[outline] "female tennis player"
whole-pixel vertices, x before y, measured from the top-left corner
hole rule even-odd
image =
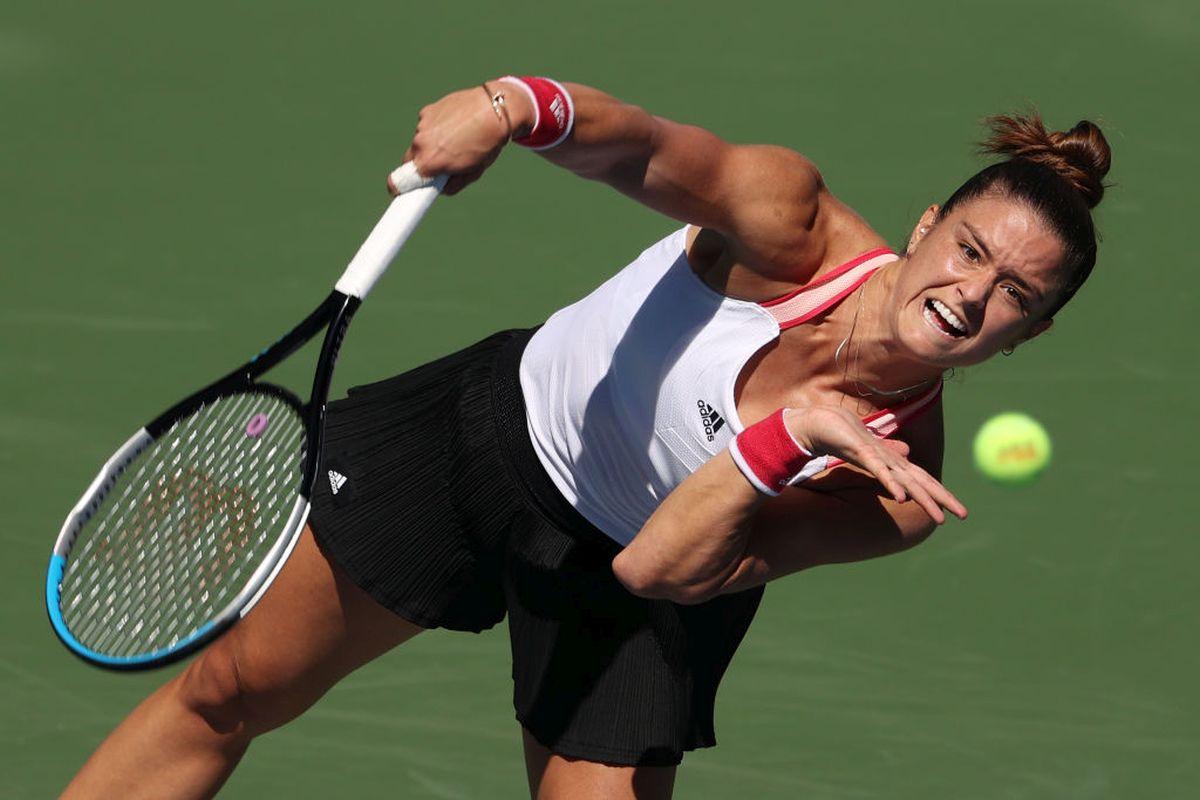
[[[594,291],[533,330],[512,330],[389,380],[357,388],[329,408],[327,452],[310,525],[275,583],[248,617],[135,709],[90,758],[66,792],[66,797],[207,797],[216,792],[256,736],[294,719],[347,673],[430,627],[479,632],[509,617],[517,718],[522,728],[531,795],[538,798],[668,798],[684,752],[714,745],[713,708],[717,687],[771,580],[815,566],[878,557],[914,546],[964,506],[938,480],[942,454],[941,376],[949,368],[976,364],[1044,333],[1093,268],[1097,246],[1090,211],[1100,201],[1111,155],[1100,129],[1085,120],[1066,132],[1047,132],[1037,115],[994,118],[986,149],[1001,158],[924,212],[900,253],[829,190],[813,162],[783,147],[733,145],[704,130],[662,119],[591,88],[539,78],[502,78],[456,92],[423,109],[409,155],[423,174],[450,173],[449,195],[478,179],[510,140],[539,149],[546,159],[684,223]],[[579,230],[579,247],[610,246],[592,229]]]

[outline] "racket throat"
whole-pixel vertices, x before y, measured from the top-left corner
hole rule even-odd
[[[305,409],[305,423],[309,433],[309,440],[300,492],[310,499],[323,447],[325,409],[334,369],[349,323],[361,303],[360,299],[334,290],[326,301],[332,316],[323,341],[314,376],[309,402]]]

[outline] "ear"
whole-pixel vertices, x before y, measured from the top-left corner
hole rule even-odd
[[[916,248],[920,242],[933,228],[937,221],[940,205],[934,204],[927,208],[918,221],[911,234],[906,250],[906,254],[911,254]]]

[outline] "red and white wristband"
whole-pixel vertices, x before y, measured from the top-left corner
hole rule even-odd
[[[787,486],[808,478],[824,470],[828,459],[824,456],[816,457],[797,443],[786,426],[784,419],[785,409],[780,409],[765,419],[746,428],[729,443],[729,451],[735,463],[746,478],[758,491],[775,497]]]
[[[561,84],[549,78],[526,76],[520,77],[509,75],[498,80],[519,87],[530,98],[535,110],[535,118],[532,130],[526,136],[512,140],[518,144],[536,150],[546,150],[561,144],[570,134],[574,123],[575,111],[571,96]]]

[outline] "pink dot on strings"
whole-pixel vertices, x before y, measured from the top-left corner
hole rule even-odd
[[[262,413],[256,413],[248,422],[246,426],[245,432],[248,437],[256,438],[262,434],[266,428],[269,420],[267,415]]]

